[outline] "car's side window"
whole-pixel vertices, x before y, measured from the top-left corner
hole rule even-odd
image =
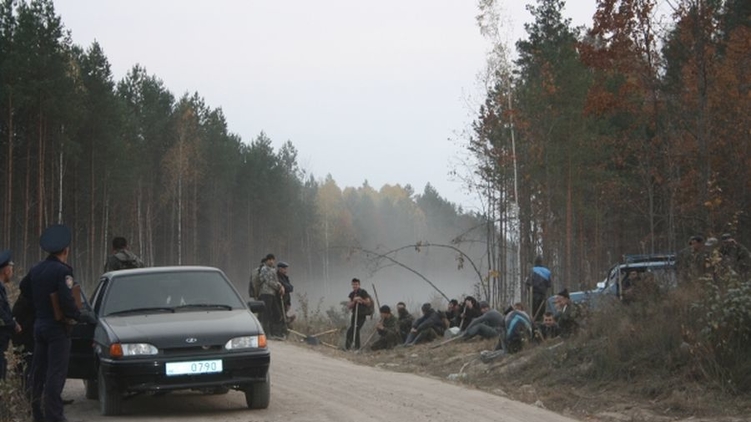
[[[94,308],[94,312],[98,314],[99,310],[101,306],[101,299],[106,286],[109,280],[105,277],[102,277],[97,287],[92,295],[91,299],[91,303]]]

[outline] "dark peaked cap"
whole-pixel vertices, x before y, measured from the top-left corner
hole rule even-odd
[[[12,264],[11,259],[11,250],[7,250],[0,253],[0,268],[4,268],[6,266],[10,264]]]
[[[68,227],[64,225],[58,224],[46,228],[40,237],[40,248],[46,252],[53,254],[60,252],[70,245],[72,235]]]

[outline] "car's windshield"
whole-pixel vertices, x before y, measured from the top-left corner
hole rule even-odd
[[[104,316],[115,314],[128,314],[130,310],[141,310],[145,313],[150,313],[150,308],[156,313],[172,309],[180,312],[191,311],[219,310],[238,309],[244,306],[241,300],[229,283],[219,272],[211,271],[176,271],[172,272],[140,273],[113,277],[111,281],[102,306],[102,312]]]

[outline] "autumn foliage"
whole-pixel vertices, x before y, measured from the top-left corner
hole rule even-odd
[[[574,28],[563,16],[563,0],[539,0],[529,8],[535,20],[526,26],[528,37],[516,43],[519,56],[510,68],[499,71],[475,122],[470,149],[478,159],[482,186],[492,188],[502,221],[512,217],[513,204],[518,203],[522,263],[530,263],[536,254],[543,254],[559,278],[557,287],[593,286],[603,271],[624,253],[660,253],[681,250],[690,235],[701,234],[708,237],[730,232],[742,243],[751,243],[751,33],[751,6],[745,1],[682,0],[669,3],[676,8],[665,15],[665,5],[655,0],[599,0],[592,22],[586,29]],[[514,196],[512,157],[518,161],[518,199]],[[512,128],[515,139],[516,155],[512,154]]]

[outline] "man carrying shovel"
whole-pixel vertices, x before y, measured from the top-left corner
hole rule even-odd
[[[352,347],[357,351],[360,347],[360,332],[365,322],[368,315],[372,314],[373,304],[371,297],[366,290],[360,288],[360,280],[354,277],[351,282],[352,290],[349,295],[349,300],[347,307],[352,311],[351,323],[346,336],[345,349],[349,351]]]

